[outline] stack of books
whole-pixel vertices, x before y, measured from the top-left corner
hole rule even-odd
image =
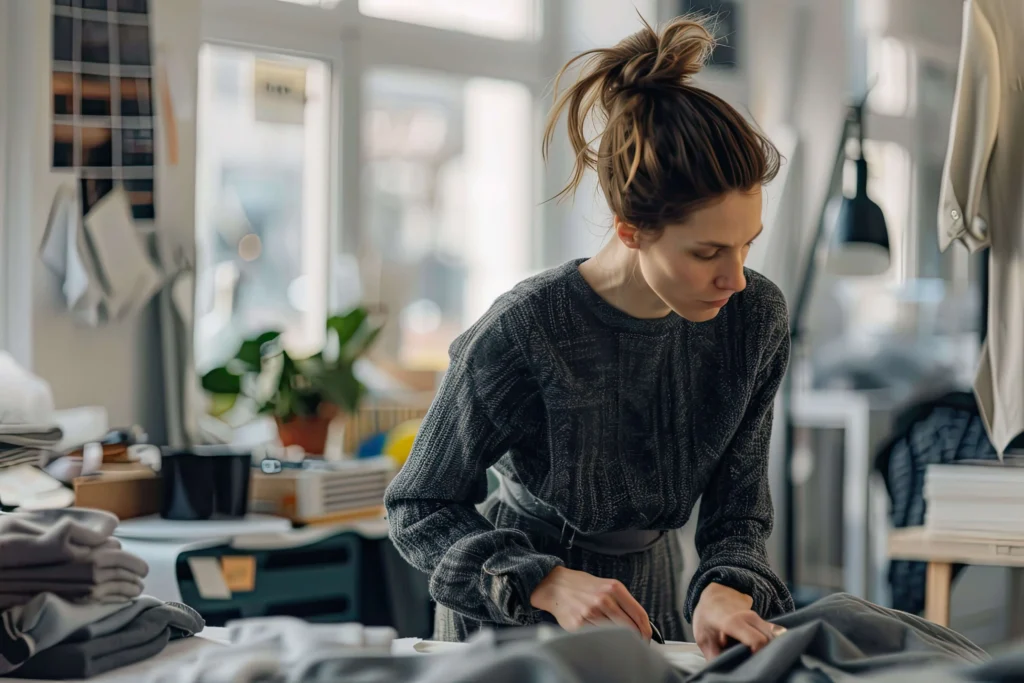
[[[1006,455],[1003,461],[963,461],[955,463],[929,465],[926,472],[924,491],[926,506],[925,526],[931,531],[948,532],[990,532],[1024,536],[1024,457]]]

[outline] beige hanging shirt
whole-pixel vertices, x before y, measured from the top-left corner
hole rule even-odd
[[[1024,0],[966,0],[958,74],[949,144],[945,161],[938,216],[939,244],[943,251],[956,239],[972,252],[990,248],[988,332],[982,351],[974,387],[981,413],[993,445],[1001,456],[1010,442],[1024,430]]]

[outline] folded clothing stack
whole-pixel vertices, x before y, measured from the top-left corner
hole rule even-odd
[[[165,602],[141,594],[148,567],[143,560],[121,549],[120,542],[111,536],[119,520],[107,512],[78,508],[0,514],[0,676],[16,671],[18,678],[85,678],[152,657],[162,651],[170,640],[195,634],[205,626],[199,614],[185,605]]]
[[[101,511],[77,508],[0,514],[0,610],[26,604],[41,593],[50,593],[73,602],[125,602],[140,595],[148,568],[143,560],[121,549],[120,542],[111,536],[118,523],[117,516]]]
[[[54,451],[63,437],[62,429],[57,425],[34,424],[0,424],[0,469],[25,464],[43,466],[59,454]]]

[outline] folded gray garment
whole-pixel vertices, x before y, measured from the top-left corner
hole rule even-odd
[[[106,654],[92,656],[88,653],[75,651],[75,647],[58,646],[52,650],[41,653],[18,669],[13,675],[20,679],[62,680],[88,679],[113,670],[147,660],[157,656],[164,650],[171,639],[171,630],[165,627],[149,641],[125,647]],[[61,650],[59,657],[53,650]]]
[[[73,508],[21,511],[7,514],[29,521],[42,528],[47,529],[61,521],[69,519],[105,538],[110,536],[117,527],[119,520],[116,515],[106,511],[88,508]]]
[[[17,447],[10,449],[0,451],[0,469],[26,464],[30,465],[41,466],[45,465],[50,459],[50,452],[45,450],[33,447]]]
[[[987,661],[989,657],[983,650],[956,632],[907,613],[878,606],[847,594],[835,594],[822,599],[804,608],[771,620],[789,630],[753,656],[746,646],[731,647],[692,679],[693,683],[802,683],[809,680],[839,683],[863,680],[869,673],[902,671],[906,674],[935,664],[955,665],[974,664]]]
[[[905,669],[893,669],[874,674],[863,678],[864,683],[974,683],[982,682],[991,683],[1018,683],[1024,680],[1024,648],[1018,644],[1016,648],[1005,652],[982,664],[953,666],[946,664],[909,671]]]
[[[0,569],[4,568],[60,564],[87,557],[97,550],[113,550],[121,548],[119,542],[110,536],[118,524],[118,517],[102,511],[76,508],[68,508],[62,510],[7,513],[0,514]]]
[[[621,683],[627,681],[643,681],[647,683],[683,683],[685,675],[639,638],[624,629],[603,628],[539,638],[534,636],[543,632],[542,628],[519,629],[510,633],[482,632],[473,637],[464,649],[450,654],[419,657],[405,656],[340,656],[320,655],[292,669],[293,680],[303,683],[332,683],[339,681],[357,680],[361,683],[391,683],[395,681],[414,683],[565,683]],[[250,683],[257,683],[257,678],[232,680]],[[232,679],[220,678],[214,683],[228,683]]]
[[[146,596],[127,602],[99,602],[75,603],[52,594],[46,593],[31,597],[25,604],[12,607],[0,613],[0,675],[11,671],[34,654],[47,649],[72,637],[97,637],[117,630],[143,611],[161,603],[153,598]]]
[[[80,632],[54,647],[38,652],[17,669],[17,677],[22,678],[56,679],[87,678],[152,657],[162,651],[169,640],[192,636],[202,630],[205,625],[201,616],[190,607],[177,603],[162,603],[146,608],[119,629],[101,635],[94,632],[85,638]]]
[[[101,548],[84,557],[72,559],[68,562],[57,564],[0,568],[0,592],[7,592],[8,582],[29,581],[48,584],[79,583],[94,585],[116,580],[131,581],[142,579],[148,574],[149,568],[144,560],[124,550],[109,548]],[[45,587],[38,592],[45,592]]]
[[[59,425],[33,424],[0,424],[0,443],[22,446],[32,446],[47,447],[55,445],[60,442],[63,437],[63,433]]]
[[[141,594],[144,587],[142,580],[129,572],[127,578],[119,578],[97,584],[89,582],[68,582],[21,580],[3,581],[0,585],[0,597],[11,595],[51,593],[75,601],[79,599],[102,599],[114,596],[123,596],[129,599],[137,597]]]
[[[3,586],[0,593],[0,610],[26,605],[41,594],[52,594],[74,604],[80,604],[93,602],[104,603],[126,603],[141,595],[144,587],[141,581],[113,581],[98,585],[84,584],[65,584],[61,585],[50,583],[43,586],[35,587],[29,582],[21,582],[12,586]],[[9,589],[20,590],[20,592],[5,592]]]

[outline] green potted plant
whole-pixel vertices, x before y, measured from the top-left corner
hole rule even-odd
[[[220,415],[235,407],[242,398],[258,413],[274,415],[282,445],[299,445],[309,454],[323,454],[329,423],[340,411],[350,415],[356,412],[367,389],[354,373],[355,362],[368,351],[381,331],[381,327],[371,323],[367,309],[359,307],[346,313],[329,317],[326,324],[326,342],[322,350],[306,358],[295,358],[284,349],[280,331],[267,331],[244,341],[235,356],[224,365],[208,371],[201,379],[202,388],[212,395],[213,414]]]

